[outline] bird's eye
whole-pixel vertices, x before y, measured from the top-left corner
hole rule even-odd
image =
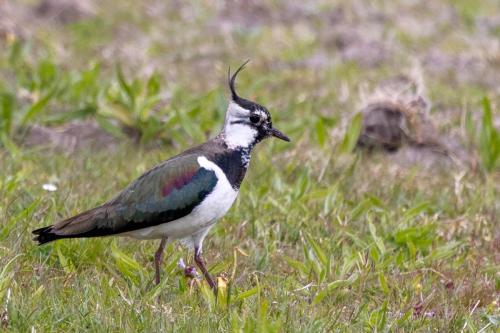
[[[251,116],[250,114],[250,121],[255,124],[259,122],[260,120],[260,116],[256,114],[252,114]]]

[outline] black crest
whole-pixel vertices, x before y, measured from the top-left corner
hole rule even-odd
[[[242,64],[231,77],[231,71],[229,66],[228,73],[228,80],[229,86],[233,100],[236,101],[240,98],[236,92],[235,85],[235,81],[237,76],[240,71],[244,69],[245,65],[251,60],[248,60]]]
[[[231,76],[231,72],[229,67],[228,74],[228,81],[232,99],[233,101],[245,109],[252,111],[258,110],[263,110],[267,112],[267,109],[263,106],[259,104],[240,97],[237,93],[235,88],[235,84],[236,78],[240,71],[244,69],[245,65],[251,60],[247,60],[237,69],[235,73]]]

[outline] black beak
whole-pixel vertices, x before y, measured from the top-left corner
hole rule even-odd
[[[277,129],[275,128],[270,128],[268,132],[270,135],[285,141],[290,142],[290,139],[283,133]]]

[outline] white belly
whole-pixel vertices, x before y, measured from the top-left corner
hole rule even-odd
[[[210,161],[204,156],[198,156],[198,162],[202,168],[214,171],[218,179],[218,181],[212,192],[205,197],[204,201],[189,214],[177,220],[155,226],[145,228],[124,233],[123,235],[141,239],[149,239],[168,238],[171,240],[185,238],[197,233],[211,226],[220,218],[225,215],[236,199],[238,192],[231,185],[222,170],[214,163]]]

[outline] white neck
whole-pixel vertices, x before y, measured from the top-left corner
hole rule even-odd
[[[222,137],[230,149],[245,148],[251,147],[255,143],[258,133],[256,129],[248,125],[240,123],[233,123],[244,119],[248,119],[250,112],[232,101],[231,101],[228,106]]]

